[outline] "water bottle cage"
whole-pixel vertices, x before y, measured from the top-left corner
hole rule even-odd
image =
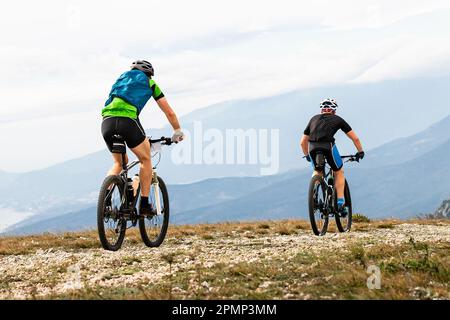
[[[156,171],[154,169],[152,179],[152,184],[158,184],[158,180]]]

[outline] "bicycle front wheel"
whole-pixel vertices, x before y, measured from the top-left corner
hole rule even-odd
[[[345,181],[344,198],[345,196],[345,205],[347,209],[347,215],[343,217],[338,214],[335,215],[336,224],[339,231],[342,232],[348,232],[351,230],[352,222],[352,205],[350,191],[347,181]]]
[[[139,228],[142,239],[146,246],[151,247],[159,247],[164,241],[167,231],[169,223],[169,212],[170,214],[169,198],[167,188],[162,178],[158,177],[158,185],[154,184],[151,185],[151,189],[149,197],[149,201],[155,211],[154,214],[146,216],[140,216],[139,223]]]
[[[110,176],[105,179],[100,191],[99,196],[97,210],[97,223],[100,242],[105,250],[114,251],[119,250],[123,243],[126,231],[126,221],[120,212],[123,195],[123,180],[118,176]]]
[[[322,236],[326,234],[328,226],[329,220],[328,214],[325,213],[326,200],[326,194],[327,186],[323,178],[319,175],[315,175],[311,180],[309,188],[309,195],[308,200],[309,214],[311,226],[314,234],[318,236]]]

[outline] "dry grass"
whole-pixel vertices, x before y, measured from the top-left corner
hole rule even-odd
[[[370,218],[362,214],[354,213],[353,216],[353,222],[357,223],[364,222],[369,223],[371,222]]]
[[[274,234],[287,235],[291,235],[296,233],[300,230],[310,230],[310,225],[308,221],[300,220],[282,220],[280,221],[247,222],[208,224],[177,226],[170,226],[168,234],[167,241],[173,242],[186,237],[197,237],[207,240],[220,240],[220,238],[237,237],[244,235],[270,235]],[[97,232],[96,230],[82,232],[55,234],[48,233],[40,235],[17,237],[0,237],[0,255],[9,255],[32,254],[39,250],[56,249],[62,248],[65,250],[77,250],[93,248],[100,248]],[[369,223],[365,222],[354,222],[352,229],[354,231],[367,231],[377,229],[391,229],[400,224],[405,223],[410,223],[424,225],[450,225],[450,220],[424,220],[426,219],[402,220],[390,219],[388,220],[375,220]],[[130,243],[141,243],[141,239],[137,229],[132,229],[127,231],[127,238]],[[336,233],[337,231],[334,223],[330,221],[328,233]]]

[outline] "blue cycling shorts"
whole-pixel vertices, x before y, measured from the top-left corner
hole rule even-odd
[[[337,171],[341,170],[343,166],[343,162],[337,147],[334,143],[328,142],[309,142],[309,154],[311,158],[311,162],[314,170],[321,170],[322,172],[321,164],[317,163],[317,154],[322,153],[327,163],[329,164],[333,171]]]

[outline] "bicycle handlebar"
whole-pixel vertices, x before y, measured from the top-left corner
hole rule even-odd
[[[356,159],[358,158],[354,155],[348,155],[346,156],[341,156],[341,159],[349,159],[345,162],[358,162],[359,164],[360,159]],[[303,156],[302,158],[307,158],[307,156]]]
[[[150,143],[152,144],[153,143],[157,143],[162,142],[163,145],[165,145],[169,146],[177,142],[173,142],[171,138],[162,137],[159,139],[154,139],[154,140],[150,137],[148,138]]]
[[[341,156],[342,159],[349,159],[345,162],[358,162],[359,164],[360,159],[359,159],[354,155],[349,155],[345,156]]]

